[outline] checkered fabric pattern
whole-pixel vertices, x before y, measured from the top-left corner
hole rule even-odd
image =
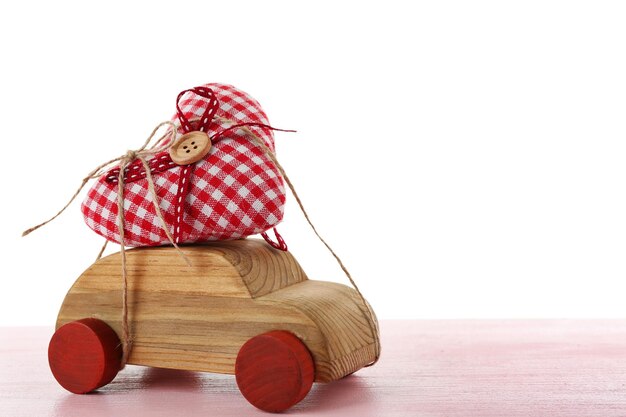
[[[235,239],[267,231],[282,220],[285,198],[285,191],[282,177],[273,162],[240,130],[232,130],[216,141],[207,156],[195,164],[191,179],[191,185],[185,201],[181,237],[181,243]],[[125,183],[124,196],[125,241],[127,246],[156,246],[170,243],[156,214],[146,178]],[[110,241],[120,242],[117,223],[117,184],[106,182],[106,173],[92,187],[81,207],[87,226]],[[216,116],[240,123],[248,122],[269,124],[267,117],[256,100],[232,86],[221,84],[207,84],[215,93],[220,103]],[[158,202],[170,232],[175,218],[175,198],[182,167],[176,166],[153,175]],[[184,97],[180,102],[181,109],[189,120],[200,117],[206,104],[201,96]],[[273,150],[275,146],[271,130],[249,127]],[[230,126],[229,122],[218,122],[211,125],[209,136]]]

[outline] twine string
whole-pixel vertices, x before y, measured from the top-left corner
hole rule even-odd
[[[117,219],[121,257],[122,285],[122,354],[120,370],[124,368],[128,360],[132,346],[132,339],[130,333],[128,315],[128,283],[126,261],[124,220],[124,179],[126,167],[136,159],[140,160],[145,170],[149,189],[155,209],[155,213],[162,223],[162,227],[169,241],[176,249],[187,265],[191,267],[191,262],[174,241],[159,206],[157,194],[155,190],[154,183],[146,158],[167,149],[170,143],[176,141],[177,126],[169,120],[161,123],[154,128],[152,132],[140,148],[136,150],[129,150],[126,154],[108,161],[91,171],[82,181],[80,186],[64,207],[51,218],[23,232],[23,237],[54,220],[67,209],[90,180],[100,178],[111,164],[119,161],[118,189],[117,204],[118,212]],[[171,128],[157,141],[155,146],[147,148],[160,128],[166,125]],[[97,260],[101,258],[107,245],[106,241],[98,255]],[[172,136],[170,141],[165,140],[168,136]]]
[[[124,196],[124,179],[126,167],[136,159],[140,161],[145,169],[149,192],[148,195],[152,195],[152,201],[155,208],[155,213],[161,222],[162,228],[170,242],[189,267],[192,264],[173,239],[166,222],[161,211],[150,168],[145,158],[144,151],[160,127],[166,124],[170,125],[172,134],[172,143],[176,141],[177,127],[171,122],[163,122],[155,128],[150,136],[139,150],[135,151],[128,151],[120,161],[118,179],[118,196],[117,200],[118,208],[118,230],[120,237],[120,252],[122,265],[122,355],[120,369],[124,369],[129,357],[133,342],[130,333],[128,315],[128,285],[126,261],[125,241]],[[163,148],[156,148],[148,150],[150,155],[163,150]]]
[[[151,134],[141,148],[135,152],[139,155],[147,156],[155,154],[168,148],[170,141],[163,141],[173,133],[175,139],[177,132],[177,128],[175,124],[169,121],[161,123],[154,128]],[[100,178],[108,169],[111,165],[123,159],[126,155],[114,158],[100,165],[87,174],[82,180],[80,185],[76,191],[66,204],[55,215],[43,222],[37,225],[27,229],[21,235],[26,236],[34,231],[56,219],[67,209],[80,193],[87,183],[91,180]],[[158,130],[165,125],[168,125],[172,128],[166,132],[162,137],[158,139],[155,147],[146,149],[148,145]]]
[[[120,169],[118,177],[118,194],[117,198],[118,210],[118,229],[120,237],[120,246],[122,277],[122,355],[120,369],[124,369],[130,354],[130,349],[132,344],[128,322],[128,286],[126,262],[123,207],[124,199],[124,183],[125,167],[137,156],[130,150],[125,157],[120,162]]]
[[[265,142],[249,129],[249,126],[253,126],[275,130],[293,132],[290,130],[277,129],[270,126],[258,123],[242,123],[231,126],[215,135],[220,137],[224,132],[238,128],[241,128],[253,141],[272,161],[280,172],[289,188],[306,220],[314,233],[335,259],[340,267],[359,296],[362,305],[358,306],[366,320],[374,337],[375,347],[375,360],[367,366],[373,366],[379,360],[381,347],[378,325],[370,305],[366,300],[352,276],[339,256],[323,238],[319,233],[310,218],[293,184],[286,173],[285,170],[279,162],[275,154],[265,143]],[[236,123],[228,119],[218,117],[222,122]]]
[[[104,243],[96,259],[96,262],[101,259],[102,256],[108,244],[108,240],[105,239]]]

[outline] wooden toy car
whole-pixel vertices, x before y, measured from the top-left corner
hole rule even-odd
[[[354,290],[341,284],[309,280],[291,253],[275,250],[260,240],[247,239],[181,247],[193,266],[184,265],[176,251],[170,247],[138,248],[127,251],[128,291],[128,319],[132,341],[128,364],[233,374],[244,397],[254,406],[267,411],[282,411],[303,400],[314,382],[328,382],[337,380],[373,362],[376,355],[375,337],[378,333],[378,323],[369,319],[363,303]],[[120,253],[98,260],[80,276],[67,294],[59,313],[54,334],[49,344],[49,362],[53,375],[64,388],[75,393],[86,393],[101,387],[113,380],[121,366],[122,281],[120,275]]]

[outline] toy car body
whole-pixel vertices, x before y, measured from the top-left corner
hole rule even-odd
[[[337,283],[309,280],[291,253],[273,249],[260,240],[247,239],[181,247],[193,266],[186,266],[173,247],[134,248],[126,252],[128,284],[128,320],[132,342],[128,363],[156,367],[234,374],[245,397],[257,407],[271,411],[279,411],[287,403],[287,408],[304,397],[313,381],[326,382],[337,380],[373,362],[377,353],[376,339],[378,324],[372,311],[373,321],[368,318],[369,304],[364,304],[353,289]],[[122,332],[122,284],[119,253],[101,259],[88,268],[77,280],[66,296],[58,316],[55,335],[50,346],[50,361],[53,372],[62,385],[77,393],[64,382],[62,364],[53,365],[54,356],[64,356],[64,347],[73,342],[60,333],[64,326],[87,319],[105,323],[115,332],[117,345]],[[301,357],[306,363],[305,350],[312,361],[312,375],[308,376],[307,365],[297,364],[295,373],[312,382],[307,382],[281,406],[260,404],[249,397],[241,385],[250,384],[255,377],[244,378],[246,362],[253,368],[259,364],[259,358],[248,358],[243,355],[270,355],[276,346],[256,350],[253,341],[262,341],[264,335],[274,336],[283,334],[269,342],[287,346],[303,345],[275,363],[266,363],[265,374],[281,367],[280,363]],[[100,376],[97,385],[110,376]],[[251,342],[247,353],[241,348]]]

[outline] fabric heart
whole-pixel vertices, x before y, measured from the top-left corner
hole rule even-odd
[[[221,135],[204,158],[190,166],[189,180],[182,202],[177,205],[176,196],[181,196],[180,189],[185,167],[174,164],[167,154],[156,155],[148,161],[151,171],[160,208],[169,231],[178,224],[178,243],[183,243],[235,239],[264,232],[282,221],[285,198],[285,190],[280,172],[261,147],[254,143],[243,129],[232,129]],[[126,167],[124,183],[124,241],[127,246],[156,246],[170,243],[160,219],[156,215],[143,166],[138,160]],[[87,226],[110,241],[120,242],[117,220],[118,216],[118,167],[116,175],[112,170],[98,179],[89,191],[81,207]],[[202,87],[212,90],[219,103],[207,133],[211,135],[241,123],[255,123],[269,125],[268,119],[258,102],[246,93],[229,85],[212,83]],[[187,93],[178,102],[181,113],[191,122],[201,118],[212,103],[205,97]],[[271,130],[261,127],[250,126],[246,128],[260,138],[274,152],[274,142]],[[179,122],[179,135],[184,133]],[[182,208],[177,218],[176,207]]]

